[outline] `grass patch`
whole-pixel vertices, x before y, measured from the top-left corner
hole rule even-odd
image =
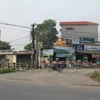
[[[0,68],[0,74],[11,73],[11,72],[15,72],[15,68]]]
[[[99,83],[100,81],[100,71],[95,71],[89,76],[92,78],[98,81]]]

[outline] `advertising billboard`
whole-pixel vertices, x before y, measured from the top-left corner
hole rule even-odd
[[[53,56],[53,49],[43,49],[42,52],[42,56]]]

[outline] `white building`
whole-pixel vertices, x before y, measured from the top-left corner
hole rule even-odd
[[[95,41],[98,41],[98,26],[99,24],[94,22],[82,21],[73,21],[71,22],[60,22],[61,30],[61,38],[67,39],[71,39],[75,37],[82,37],[95,38]]]

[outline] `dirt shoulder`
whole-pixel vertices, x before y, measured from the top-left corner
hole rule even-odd
[[[91,73],[96,70],[100,70],[100,69],[92,69],[94,68],[90,69],[86,68],[87,69],[83,68],[85,69],[64,69],[64,72],[62,73],[57,72],[59,71],[54,71],[51,73],[50,73],[46,70],[36,70],[24,71],[20,71],[13,73],[8,74],[4,74],[0,75],[0,80],[1,80],[18,81],[16,82],[20,81],[24,81],[24,82],[26,81],[34,84],[41,85],[83,85],[100,86],[100,83],[91,79],[92,78],[89,78],[90,73]]]

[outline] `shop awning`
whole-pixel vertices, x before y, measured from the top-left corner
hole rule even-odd
[[[100,54],[100,50],[99,52],[95,51],[97,52],[93,51],[75,51],[80,53],[84,53],[95,54],[93,53],[97,54]]]
[[[54,46],[54,52],[57,53],[75,53],[75,49],[72,47],[64,47]]]
[[[70,53],[67,51],[62,49],[58,49],[54,48],[54,52],[57,53]]]
[[[70,53],[58,53],[57,52],[56,57],[70,57]]]

